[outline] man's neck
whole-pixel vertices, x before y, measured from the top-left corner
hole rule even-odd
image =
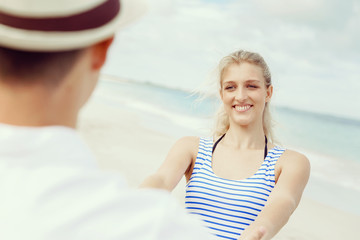
[[[22,126],[41,126],[60,125],[75,128],[76,124],[76,117],[77,113],[58,96],[60,93],[55,89],[47,89],[46,87],[38,86],[13,86],[0,83],[0,122],[6,124]]]

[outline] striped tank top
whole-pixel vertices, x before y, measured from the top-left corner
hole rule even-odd
[[[264,206],[271,192],[275,185],[275,165],[278,159],[285,150],[277,146],[269,150],[265,159],[258,171],[252,176],[243,180],[232,180],[221,178],[215,175],[212,169],[212,156],[213,140],[209,138],[200,138],[199,149],[192,174],[190,179],[186,186],[185,206],[189,213],[198,215],[209,229],[209,231],[220,239],[238,239],[241,234],[256,218]]]

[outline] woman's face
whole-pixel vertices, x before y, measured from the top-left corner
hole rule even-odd
[[[262,68],[256,65],[245,62],[240,64],[232,64],[224,72],[222,80],[222,86],[220,92],[221,98],[223,102],[225,110],[229,116],[230,124],[235,124],[243,126],[247,126],[253,124],[262,124],[262,118],[266,102],[270,100],[272,93],[272,86],[267,88],[265,84],[265,77],[264,79]]]

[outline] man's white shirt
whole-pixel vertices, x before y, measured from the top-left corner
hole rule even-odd
[[[73,240],[82,239],[86,240],[97,239],[187,239],[208,239],[212,238],[197,220],[188,215],[182,207],[167,192],[159,190],[136,190],[128,188],[125,180],[116,173],[103,172],[98,169],[94,156],[78,135],[75,130],[59,126],[32,128],[0,124],[0,239],[30,239],[44,240],[69,239]]]

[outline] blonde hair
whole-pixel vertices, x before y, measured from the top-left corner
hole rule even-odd
[[[267,88],[272,85],[271,78],[271,74],[268,66],[263,58],[260,54],[243,50],[239,50],[228,55],[222,58],[219,63],[218,68],[218,74],[217,81],[219,85],[219,89],[221,90],[222,86],[223,75],[229,66],[233,64],[240,64],[246,62],[261,67],[263,71],[263,75],[265,79],[265,84]],[[216,119],[216,123],[214,131],[214,137],[217,138],[222,135],[226,133],[229,128],[229,118],[222,105],[218,111]],[[272,120],[270,111],[269,106],[269,102],[266,102],[263,114],[263,130],[269,141],[273,142],[274,140],[273,132],[272,127]]]

